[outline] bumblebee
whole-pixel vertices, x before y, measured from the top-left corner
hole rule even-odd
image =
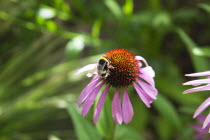
[[[109,68],[114,68],[110,65],[110,61],[111,62],[109,58],[105,57],[102,57],[99,61],[97,67],[97,72],[100,76],[102,78],[107,78],[105,77],[109,76],[110,73]]]

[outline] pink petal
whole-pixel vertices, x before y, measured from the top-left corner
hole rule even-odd
[[[203,128],[206,128],[208,125],[210,128],[210,113],[209,113],[205,120],[203,124]]]
[[[193,118],[197,117],[198,115],[210,105],[210,97],[208,98],[199,106],[194,115]]]
[[[131,103],[127,92],[125,88],[124,90],[124,93],[123,98],[122,105],[123,119],[126,124],[128,124],[132,119],[134,113],[133,112],[133,108]]]
[[[148,65],[147,61],[143,58],[144,57],[139,56],[135,56],[135,59],[141,61],[143,61],[144,62],[147,67]]]
[[[106,96],[110,87],[111,86],[107,86],[101,95],[96,107],[94,114],[94,123],[96,124],[98,121],[101,111],[105,101]]]
[[[193,134],[194,137],[201,140],[205,137],[205,134]]]
[[[95,88],[94,89],[91,93],[87,98],[85,101],[85,102],[82,109],[82,116],[85,116],[87,114],[93,103],[93,102],[98,94],[101,88],[105,83],[104,82],[100,84]]]
[[[78,71],[74,74],[77,75],[86,71],[91,70],[95,68],[96,68],[97,64],[98,63],[93,63],[95,64],[89,64],[83,67],[78,70],[76,70]]]
[[[210,71],[204,71],[206,72],[201,72],[189,74],[185,74],[185,76],[193,76],[191,77],[196,76],[206,76],[210,75]]]
[[[153,99],[149,96],[148,95],[145,91],[140,88],[142,92],[142,93],[146,98],[149,102],[151,104],[152,103],[154,99]]]
[[[119,90],[117,87],[117,89],[114,96],[112,103],[112,115],[116,123],[121,124],[123,120],[122,113],[121,105],[120,100],[119,94]]]
[[[206,130],[202,129],[202,126],[201,125],[197,125],[193,124],[192,127],[198,131],[201,132],[206,132]]]
[[[156,96],[158,92],[157,89],[150,85],[138,79],[137,80],[137,81],[141,87],[145,92],[145,93],[153,99],[156,99]]]
[[[138,60],[138,64],[140,68],[142,67],[142,63],[139,61]]]
[[[191,93],[196,92],[208,90],[210,90],[210,84],[207,85],[198,87],[189,89],[184,91],[183,94]]]
[[[195,80],[184,83],[182,84],[185,85],[190,85],[197,86],[203,84],[209,84],[210,83],[210,79],[202,79],[200,80]]]
[[[141,73],[148,76],[149,77],[155,77],[155,73],[151,66],[146,66],[148,67],[141,68],[140,71]]]
[[[93,90],[97,84],[102,80],[97,78],[99,77],[94,77],[90,83],[84,88],[79,97],[78,101],[78,105],[80,105],[88,96]]]
[[[199,115],[195,118],[201,122],[199,123],[203,123],[205,119],[205,117],[200,115]]]
[[[155,87],[155,83],[153,78],[149,76],[143,74],[139,74],[139,77],[143,79],[147,82],[154,87]]]
[[[145,96],[143,93],[143,91],[137,84],[133,83],[134,87],[136,90],[138,94],[141,99],[145,104],[148,108],[152,107],[150,106],[150,102]]]

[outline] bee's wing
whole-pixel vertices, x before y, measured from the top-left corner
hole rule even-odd
[[[76,70],[78,71],[74,74],[77,75],[84,72],[89,70],[93,70],[96,69],[97,65],[97,63],[93,63],[95,64],[90,64],[83,67],[78,70]]]
[[[97,70],[98,64],[96,64],[92,71],[85,76],[90,77],[91,77],[95,74],[97,74]]]

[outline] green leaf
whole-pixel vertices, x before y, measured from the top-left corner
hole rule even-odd
[[[197,94],[183,95],[182,92],[188,88],[183,86],[182,87],[183,79],[183,74],[180,72],[179,65],[174,63],[172,60],[168,59],[163,63],[168,67],[164,67],[163,71],[163,73],[156,76],[155,79],[155,80],[159,82],[156,82],[156,86],[157,86],[160,92],[161,90],[164,94],[166,96],[171,99],[177,103],[184,105],[188,105],[189,106],[193,104],[200,104],[200,103],[202,100],[202,98]],[[175,79],[177,80],[173,80],[173,84],[171,84],[171,79]],[[191,96],[188,98],[184,97],[186,96]]]
[[[169,140],[174,131],[174,127],[173,126],[166,118],[162,117],[158,117],[157,120],[156,129],[159,135],[161,140]]]
[[[150,7],[151,10],[157,10],[161,9],[161,1],[157,0],[152,0],[148,1],[148,3],[149,4],[148,7]]]
[[[153,23],[154,27],[166,27],[171,25],[171,20],[169,14],[165,12],[159,12],[155,15],[152,25]]]
[[[73,103],[67,101],[67,108],[68,112],[71,117],[74,124],[77,135],[79,140],[101,140],[102,138],[101,136],[93,125],[84,118],[77,112],[76,107]]]
[[[208,69],[209,67],[208,68],[209,64],[209,61],[206,59],[202,57],[195,55],[193,51],[194,50],[198,49],[198,47],[184,31],[180,28],[178,28],[177,31],[178,34],[187,47],[188,50],[190,54],[192,60],[196,69],[196,71],[204,71]]]
[[[61,140],[61,139],[54,135],[50,135],[49,138],[49,140]]]
[[[203,4],[199,4],[197,5],[208,13],[210,14],[210,5],[202,3]]]
[[[205,47],[201,48],[195,48],[192,50],[194,54],[194,55],[206,57],[210,57],[210,47]]]
[[[140,136],[138,132],[137,132],[133,129],[129,127],[126,125],[117,125],[116,127],[115,140],[144,140],[143,137]]]
[[[75,37],[67,43],[66,47],[67,59],[69,60],[73,59],[78,58],[80,53],[83,49],[85,45],[85,37],[81,35],[79,35]]]
[[[40,8],[38,12],[38,16],[42,18],[43,19],[51,19],[56,16],[54,15],[56,14],[55,11],[55,9],[51,7],[44,5],[43,4],[42,8]]]
[[[93,37],[99,37],[100,33],[101,26],[102,22],[99,20],[95,20],[95,21],[92,28],[92,33],[91,33]]]
[[[116,1],[112,0],[105,0],[105,3],[106,5],[113,14],[114,16],[118,18],[121,17],[122,17],[123,13],[122,15],[122,11],[120,7]]]
[[[123,7],[123,10],[126,15],[131,15],[133,12],[133,0],[125,0],[125,3]]]
[[[46,26],[49,31],[54,32],[57,30],[57,25],[55,24],[56,23],[51,20],[48,21],[46,21]]]
[[[180,130],[181,128],[181,122],[177,112],[176,111],[175,106],[174,108],[173,104],[169,103],[171,102],[166,99],[168,98],[166,98],[159,93],[159,94],[156,101],[154,103],[155,108],[157,109],[160,114],[164,117],[175,127]]]

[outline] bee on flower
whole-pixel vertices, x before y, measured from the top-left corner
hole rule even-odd
[[[133,86],[141,99],[148,108],[152,107],[150,104],[155,100],[158,93],[157,89],[155,87],[154,79],[155,73],[152,68],[142,56],[136,56],[132,53],[125,49],[115,49],[106,53],[98,62],[99,63],[91,64],[87,65],[77,71],[76,74],[78,74],[89,70],[93,70],[87,74],[87,77],[93,77],[90,83],[84,88],[79,97],[78,102],[80,106],[83,102],[82,112],[82,116],[85,116],[88,112],[102,87],[105,87],[100,97],[95,109],[94,114],[94,123],[96,124],[98,120],[105,101],[107,95],[110,88],[115,88],[114,96],[112,102],[112,115],[115,122],[119,124],[123,122],[127,124],[131,121],[134,113],[133,108],[126,89],[129,86]],[[123,93],[120,94],[120,89],[123,89]],[[123,94],[121,102],[120,95]]]

